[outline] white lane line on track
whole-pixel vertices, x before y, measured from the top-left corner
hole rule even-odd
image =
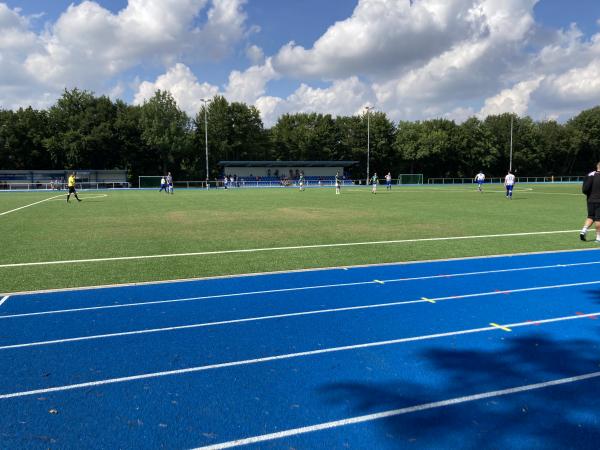
[[[589,282],[543,286],[501,291],[496,291],[431,298],[423,298],[416,300],[409,300],[385,303],[344,307],[305,311],[283,314],[252,317],[219,321],[158,328],[104,334],[25,343],[0,346],[0,351],[5,350],[52,345],[100,339],[174,331],[202,328],[244,323],[323,314],[374,309],[422,303],[434,303],[438,302],[500,295],[514,293],[530,292],[588,285],[600,284],[600,280]],[[504,329],[500,325],[492,325]]]
[[[324,285],[307,286],[235,293],[223,294],[152,301],[77,308],[43,311],[0,316],[0,320],[5,319],[67,313],[142,306],[206,300],[278,293],[308,290],[347,287],[375,284],[375,281],[360,281],[362,282],[343,283]],[[462,272],[446,274],[381,280],[385,283],[390,283],[427,280],[445,278],[517,272],[523,271],[573,267],[593,265],[599,265],[600,261],[591,261],[578,263],[523,267],[517,268],[470,272]]]
[[[0,299],[0,306],[1,306],[8,300],[10,296],[8,295],[5,296]]]
[[[0,213],[0,216],[6,215],[10,213],[18,211],[38,204],[49,201],[62,196],[65,196],[65,194],[62,194],[55,196],[39,201],[26,205],[10,210],[6,211]]]
[[[293,353],[270,356],[252,359],[234,361],[174,370],[142,374],[61,386],[38,389],[34,390],[0,394],[0,400],[21,397],[80,389],[133,381],[200,372],[211,370],[255,364],[338,352],[385,346],[403,343],[421,341],[453,336],[471,334],[490,331],[499,331],[499,329],[493,326],[486,327],[402,338],[391,340],[372,342]],[[511,328],[537,326],[547,323],[552,323],[600,316],[600,311],[594,313],[523,322],[503,325]]]
[[[562,234],[579,232],[581,230],[562,230],[560,231],[545,231],[513,233],[486,235],[457,236],[429,238],[377,241],[307,245],[230,250],[196,252],[153,255],[145,255],[71,260],[60,260],[33,262],[1,264],[0,269],[7,268],[39,266],[101,262],[151,259],[185,257],[248,253],[310,249],[344,247],[372,245],[398,244],[423,242],[449,241],[494,238]]]
[[[440,401],[421,404],[403,408],[333,421],[266,434],[196,448],[195,450],[220,450],[284,438],[319,431],[372,421],[428,410],[481,400],[515,394],[592,379],[600,377],[600,372],[592,372],[571,377],[558,379],[532,384],[458,397]]]

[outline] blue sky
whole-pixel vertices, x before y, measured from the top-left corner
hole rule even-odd
[[[461,121],[472,115],[481,116],[505,111],[564,121],[581,110],[600,103],[600,0],[525,0],[414,0],[411,8],[409,0],[131,0],[64,1],[0,0],[0,73],[0,107],[11,108],[22,106],[48,107],[64,88],[78,87],[140,104],[156,89],[169,89],[183,109],[194,115],[199,97],[217,94],[258,106],[266,123],[271,124],[284,112],[311,111],[345,114],[358,114],[365,105],[375,105],[395,120],[446,117]]]

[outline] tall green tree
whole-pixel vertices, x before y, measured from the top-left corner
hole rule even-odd
[[[156,157],[155,173],[161,172],[165,173],[172,167],[177,167],[176,161],[186,154],[188,143],[187,135],[189,131],[190,121],[186,113],[180,110],[171,94],[167,91],[157,90],[152,98],[144,102],[141,108],[140,120],[141,138],[150,150],[150,154]]]

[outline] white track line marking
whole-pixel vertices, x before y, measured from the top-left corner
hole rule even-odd
[[[1,306],[8,300],[10,296],[7,295],[3,297],[0,300],[0,306]]]
[[[0,320],[6,319],[78,312],[121,308],[184,302],[208,300],[215,299],[237,297],[298,291],[357,286],[375,284],[375,281],[365,281],[361,282],[345,283],[287,288],[268,290],[213,295],[142,302],[76,308],[56,310],[41,311],[0,316]],[[520,268],[461,273],[392,279],[384,280],[387,283],[428,280],[433,279],[483,275],[490,274],[516,272],[520,271],[581,266],[600,264],[600,261],[595,261],[563,265],[536,266]],[[597,281],[593,281],[582,284],[576,284],[555,285],[565,287],[581,285],[588,283],[594,284]]]
[[[403,408],[333,421],[266,434],[207,446],[199,447],[193,450],[221,450],[244,445],[252,444],[319,431],[372,421],[401,415],[470,402],[520,393],[540,389],[576,382],[592,379],[600,377],[600,372],[594,372],[576,376],[498,390],[448,399],[440,401],[421,404]]]
[[[64,198],[65,194],[61,194],[56,196],[55,196],[39,201],[23,206],[7,211],[3,212],[0,213],[0,217],[1,216],[14,212],[33,206],[41,203],[49,201],[62,196],[63,196]]]
[[[0,346],[0,350],[14,349],[57,344],[135,335],[211,327],[234,324],[314,315],[391,307],[428,302],[433,303],[444,301],[465,299],[500,295],[508,293],[517,293],[574,287],[585,285],[600,284],[600,280],[598,281],[559,285],[544,286],[503,291],[495,291],[439,297],[431,299],[423,297],[418,300],[408,300],[384,303],[304,311],[283,314],[262,316],[201,323],[157,328],[78,337],[33,342]],[[491,322],[490,324],[506,331],[505,327]]]
[[[0,268],[6,268],[40,266],[83,263],[117,261],[123,261],[149,259],[203,256],[248,253],[275,251],[311,249],[322,248],[344,247],[374,245],[397,244],[423,242],[463,240],[508,237],[532,236],[575,233],[581,230],[563,230],[561,231],[554,231],[528,232],[485,235],[459,236],[381,241],[354,242],[350,243],[320,244],[308,245],[244,249],[213,251],[182,253],[151,255],[145,255],[118,257],[111,257],[88,259],[43,261],[35,262],[1,264]]]
[[[360,344],[336,347],[263,357],[254,359],[241,360],[175,370],[150,373],[129,376],[61,386],[9,393],[0,394],[0,400],[21,397],[86,388],[146,379],[200,372],[224,368],[256,364],[316,355],[399,344],[403,343],[421,341],[453,336],[471,334],[490,331],[498,331],[497,327],[489,326],[486,327],[410,337],[391,340],[371,342]],[[524,322],[503,325],[510,328],[524,327],[571,320],[578,320],[586,318],[599,316],[600,312]]]

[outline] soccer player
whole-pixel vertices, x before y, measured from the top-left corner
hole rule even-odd
[[[175,193],[173,191],[173,180],[172,176],[170,172],[168,172],[166,179],[166,186],[167,184],[166,192],[171,194]]]
[[[478,188],[479,192],[482,192],[482,186],[484,182],[485,178],[485,176],[482,171],[479,171],[475,178],[475,182],[478,184]]]
[[[377,173],[374,173],[373,177],[371,178],[372,188],[372,193],[375,194],[376,194],[378,181]]]
[[[392,179],[391,174],[389,171],[388,173],[385,177],[386,181],[386,190],[391,190],[392,186]]]
[[[510,169],[508,173],[505,177],[505,181],[504,183],[506,190],[506,197],[511,200],[512,200],[513,187],[514,187],[515,181],[515,176],[511,173]]]
[[[161,177],[160,186],[159,192],[165,191],[166,194],[167,192],[167,185],[166,180],[164,176]]]
[[[78,196],[75,188],[76,180],[75,172],[72,172],[70,176],[68,178],[68,192],[66,201],[69,202],[69,201],[71,194],[73,194],[79,203],[81,200]]]
[[[335,183],[336,195],[339,195],[341,192],[341,184],[339,174],[339,172],[336,172],[335,179]]]
[[[590,226],[596,221],[596,238],[595,242],[600,244],[600,162],[598,162],[596,168],[597,170],[589,173],[585,178],[582,187],[582,193],[586,195],[587,201],[588,216],[580,233],[580,239],[585,242],[586,238],[586,234]]]
[[[300,191],[304,191],[304,176],[303,172],[300,172],[299,177],[299,189]]]

